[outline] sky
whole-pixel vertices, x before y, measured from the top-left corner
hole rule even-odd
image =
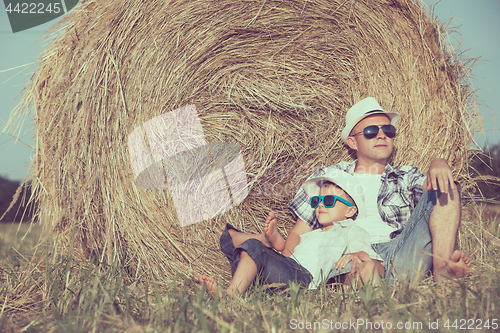
[[[496,115],[500,115],[500,100],[498,93],[500,89],[500,46],[498,35],[500,28],[500,21],[497,17],[500,13],[500,0],[484,0],[480,1],[464,0],[443,0],[439,2],[428,0],[424,2],[433,9],[434,14],[452,30],[457,30],[461,36],[452,34],[450,40],[456,49],[465,51],[465,57],[482,57],[473,70],[473,85],[477,90],[479,109],[482,115],[484,132],[476,135],[475,140],[479,147],[483,147],[487,144],[491,146],[500,142],[500,124],[496,120]],[[30,78],[36,68],[34,64],[43,50],[44,44],[39,42],[44,34],[56,21],[51,21],[39,26],[26,30],[14,33],[12,32],[4,5],[0,2],[0,129],[4,127],[9,115],[21,98],[18,95]],[[35,141],[33,137],[34,127],[32,119],[26,119],[25,125],[18,134],[20,142],[6,134],[0,134],[0,175],[15,180],[23,180],[29,173],[31,161],[34,155],[33,150]]]

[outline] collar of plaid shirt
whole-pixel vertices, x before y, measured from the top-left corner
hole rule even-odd
[[[384,179],[387,177],[398,177],[403,176],[406,172],[400,169],[401,168],[392,167],[391,165],[387,164],[386,165],[384,171],[382,174],[382,178]],[[352,175],[354,175],[354,171],[357,164],[357,159],[349,163],[346,168],[342,170]]]

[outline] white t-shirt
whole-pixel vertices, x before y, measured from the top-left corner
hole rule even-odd
[[[377,200],[381,184],[381,175],[377,174],[376,175],[368,174],[358,174],[354,173],[353,176],[363,185],[365,190],[364,194],[365,204],[367,211],[367,217],[362,219],[357,219],[353,222],[366,231],[370,236],[372,244],[381,243],[390,241],[390,234],[397,229],[383,221],[378,210]]]
[[[372,249],[370,242],[370,237],[368,233],[362,229],[356,226],[352,220],[343,220],[345,221],[335,222],[333,226],[326,231],[318,229],[300,235],[300,243],[295,247],[294,252],[291,257],[310,272],[313,278],[309,286],[310,289],[316,289],[329,274],[332,269],[335,268],[335,264],[344,254],[362,251],[366,252],[372,259],[383,261],[381,257]]]

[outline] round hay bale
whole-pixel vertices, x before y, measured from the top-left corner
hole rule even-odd
[[[374,96],[384,109],[400,112],[402,116],[391,165],[413,165],[425,171],[433,158],[445,157],[468,189],[468,151],[476,125],[474,92],[466,83],[467,68],[453,52],[446,49],[441,37],[443,30],[416,2],[401,0],[377,0],[366,2],[336,0],[236,1],[180,0],[162,1],[83,1],[81,7],[65,20],[62,31],[42,55],[38,69],[26,94],[24,103],[34,105],[37,143],[33,185],[39,204],[39,216],[58,236],[64,249],[71,249],[81,257],[93,257],[108,264],[118,260],[134,277],[145,276],[159,280],[172,278],[177,272],[195,272],[227,277],[230,269],[219,249],[219,236],[227,222],[249,232],[260,232],[262,223],[270,210],[276,211],[283,234],[295,223],[285,208],[304,180],[317,168],[352,158],[340,139],[346,111],[354,103],[367,96]],[[144,134],[146,122],[166,113],[195,104],[205,142],[225,142],[239,147],[245,168],[249,194],[241,204],[203,222],[181,227],[170,189],[150,189],[139,186],[135,181],[128,140],[134,129]]]

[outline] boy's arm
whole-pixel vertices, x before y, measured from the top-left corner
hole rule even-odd
[[[345,268],[350,261],[352,261],[353,262],[351,271],[355,271],[358,266],[363,262],[371,261],[372,260],[368,254],[364,251],[358,251],[360,252],[356,252],[345,254],[335,263],[335,268],[338,270]]]
[[[382,278],[384,275],[384,268],[381,260],[372,259],[369,254],[364,251],[357,252],[343,255],[335,264],[335,268],[338,270],[344,269],[351,260],[352,264],[350,272],[351,274],[355,274],[360,266],[364,263],[363,262],[371,261],[375,262],[376,268],[378,273]]]
[[[286,239],[285,245],[285,249],[280,253],[286,257],[290,257],[293,253],[295,248],[300,242],[300,235],[304,234],[304,233],[312,231],[313,229],[299,218],[298,218],[296,223],[289,233]]]
[[[379,254],[375,252],[371,246],[371,242],[370,235],[363,229],[358,226],[354,225],[349,228],[347,239],[347,253],[353,253],[364,252],[372,259],[380,261],[383,261]]]

